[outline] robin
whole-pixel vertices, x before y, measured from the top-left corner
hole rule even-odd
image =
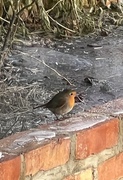
[[[47,103],[40,105],[37,106],[32,109],[35,109],[40,107],[47,108],[54,114],[57,115],[62,115],[66,114],[72,110],[74,106],[75,103],[76,91],[68,89],[66,89],[62,91],[57,94]]]

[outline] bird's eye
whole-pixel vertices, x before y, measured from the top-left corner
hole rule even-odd
[[[74,93],[70,93],[71,97],[73,94]]]

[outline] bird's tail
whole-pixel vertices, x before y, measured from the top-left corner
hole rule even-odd
[[[46,104],[41,104],[43,105],[39,105],[32,108],[35,109],[42,107],[45,108],[46,106]]]

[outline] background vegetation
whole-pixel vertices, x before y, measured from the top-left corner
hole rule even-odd
[[[93,32],[97,29],[101,31],[105,23],[105,17],[109,16],[113,23],[117,24],[117,16],[115,19],[114,15],[110,14],[110,9],[107,8],[106,2],[102,0],[98,1],[99,0],[0,0],[0,28],[1,36],[0,34],[1,41],[5,41],[1,51],[3,51],[5,47],[3,47],[7,44],[6,39],[8,41],[12,43],[15,36],[19,38],[25,37],[29,37],[33,33],[39,34],[43,34],[41,33],[47,34],[51,33],[58,37],[68,37],[72,35],[81,35]],[[110,5],[114,8],[121,12],[122,12],[120,4],[112,3]],[[11,38],[9,37],[11,33]],[[118,22],[119,24],[122,22]]]

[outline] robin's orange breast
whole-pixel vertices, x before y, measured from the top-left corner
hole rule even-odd
[[[75,103],[75,95],[71,95],[68,99],[68,103],[67,101],[69,107],[72,108],[74,107]]]

